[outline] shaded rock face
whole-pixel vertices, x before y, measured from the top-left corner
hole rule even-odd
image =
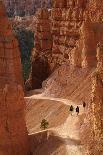
[[[51,73],[50,68],[52,57],[51,58],[52,50],[52,35],[50,29],[51,31],[51,22],[49,18],[50,12],[45,8],[41,9],[40,8],[36,14],[37,19],[36,23],[35,36],[34,35],[35,41],[34,40],[35,47],[32,52],[32,64],[30,76],[29,80],[27,81],[25,85],[26,85],[26,89],[31,89],[29,88],[35,89],[33,88],[37,89],[42,87],[42,82],[47,79],[50,74]]]
[[[35,134],[31,136],[29,136],[31,145],[31,149],[34,155],[35,154],[40,154],[45,155],[54,154],[54,153],[63,155],[67,154],[66,148],[62,139],[61,139],[57,136],[53,132],[49,130],[49,133],[48,131],[44,131],[40,133]],[[38,146],[40,147],[37,147]],[[35,148],[37,149],[34,149]]]
[[[47,79],[50,73],[49,66],[47,59],[43,58],[44,57],[40,58],[38,56],[32,64],[32,78],[31,83],[32,81],[32,89],[35,89],[42,88],[42,82]]]
[[[7,18],[5,11],[5,9],[1,1],[0,4],[0,17],[1,15],[0,22],[0,84],[1,88],[3,84],[4,87],[5,82],[8,83],[11,81],[12,81],[23,86],[22,71],[21,66],[20,55],[19,46],[17,41],[13,34],[12,27],[8,19]]]
[[[24,117],[24,111],[25,105],[23,91],[21,86],[14,83],[10,83],[10,84],[5,85],[3,89],[0,88],[0,124],[1,122],[0,131],[0,153],[4,155],[9,155],[13,154],[18,155],[27,155],[28,153],[28,146],[27,131],[25,122]]]
[[[28,148],[27,131],[25,122],[24,117],[24,110],[25,106],[23,90],[22,88],[23,86],[22,73],[21,68],[20,53],[17,40],[14,36],[12,31],[12,27],[6,16],[5,9],[3,4],[0,0],[0,125],[0,154],[7,155],[15,154],[16,155],[26,155],[28,152]]]
[[[7,12],[10,17],[15,16],[22,16],[29,15],[33,15],[37,9],[38,8],[43,7],[41,6],[47,7],[51,7],[51,0],[21,0],[23,1],[15,0],[4,0],[5,5],[7,10]]]

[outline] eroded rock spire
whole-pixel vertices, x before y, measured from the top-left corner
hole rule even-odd
[[[24,116],[24,111],[25,105],[23,91],[22,87],[23,83],[22,78],[20,56],[20,52],[18,47],[18,43],[13,33],[11,24],[10,23],[7,17],[5,12],[5,8],[1,0],[0,2],[0,154],[5,155],[27,155],[28,151],[28,146],[27,131]]]

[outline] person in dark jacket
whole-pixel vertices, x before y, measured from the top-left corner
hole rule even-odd
[[[86,105],[85,101],[83,101],[83,107],[85,110]]]
[[[74,109],[72,105],[70,107],[71,116]]]
[[[79,113],[79,107],[77,105],[76,110],[77,116]]]

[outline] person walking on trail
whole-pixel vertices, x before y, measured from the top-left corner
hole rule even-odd
[[[86,105],[85,101],[83,101],[83,107],[85,110]]]
[[[74,109],[72,105],[70,107],[71,116]]]
[[[79,113],[79,107],[77,105],[76,110],[77,116]]]

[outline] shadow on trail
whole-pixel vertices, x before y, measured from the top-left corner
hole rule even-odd
[[[73,139],[68,136],[67,138],[62,138],[62,140],[66,142],[66,145],[82,145],[80,140]]]

